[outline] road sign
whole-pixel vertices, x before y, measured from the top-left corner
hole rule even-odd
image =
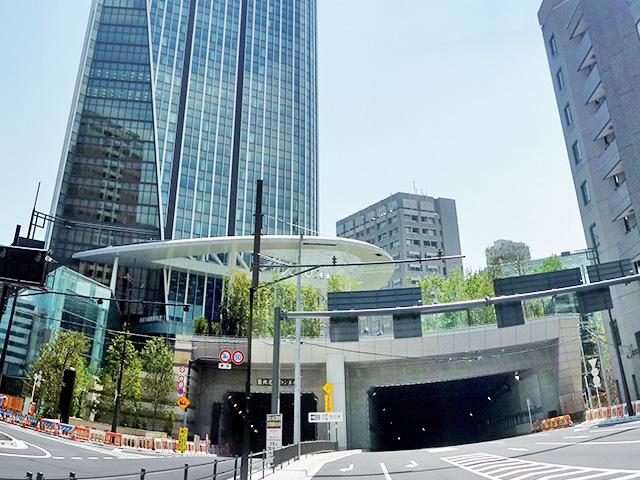
[[[219,369],[224,369],[231,370],[232,366],[230,363],[219,363],[218,366]]]
[[[309,423],[318,423],[339,422],[343,421],[343,412],[308,412],[308,419]]]
[[[190,404],[191,403],[185,395],[183,395],[176,402],[179,407],[184,411],[186,410],[186,409]]]
[[[229,363],[231,360],[231,354],[230,350],[226,349],[224,349],[220,352],[219,357],[220,361],[223,363]]]
[[[233,352],[232,360],[234,364],[239,365],[243,363],[245,359],[245,355],[241,350],[237,350]]]
[[[178,451],[182,452],[183,454],[186,450],[186,445],[188,437],[188,428],[186,427],[180,427],[179,431],[178,440]]]
[[[333,402],[332,395],[325,395],[325,412],[333,412]]]
[[[323,385],[323,390],[324,390],[326,394],[331,394],[332,390],[333,392],[334,387],[330,382],[326,382],[324,386]]]
[[[267,414],[266,427],[266,450],[274,450],[282,448],[282,414]]]

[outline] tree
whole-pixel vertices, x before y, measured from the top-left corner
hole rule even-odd
[[[169,396],[173,389],[173,353],[171,349],[167,347],[165,340],[158,338],[148,340],[141,353],[141,364],[145,374],[142,380],[142,385],[146,397],[149,398],[152,406],[150,413],[151,423],[151,429],[155,431],[156,422],[163,419],[169,409]]]
[[[470,270],[465,271],[460,268],[451,271],[448,279],[438,275],[426,276],[420,280],[418,284],[422,290],[423,304],[427,305],[431,304],[448,303],[485,298],[494,296],[493,279],[489,271],[485,270],[474,272]],[[435,314],[431,317],[433,329],[450,328],[458,326],[491,324],[496,322],[495,310],[489,306],[483,306],[467,311],[448,312]]]
[[[84,363],[80,363],[76,368],[76,375],[74,392],[72,402],[71,415],[75,417],[83,417],[83,411],[87,404],[88,393],[91,381],[94,376],[92,370]]]
[[[249,291],[251,287],[251,283],[248,279],[246,273],[232,272],[232,274],[224,280],[222,297],[222,301],[220,306],[221,326],[221,334],[227,336],[246,336],[246,325],[249,313]]]
[[[539,268],[535,270],[535,273],[543,273],[555,271],[562,270],[566,269],[558,255],[553,254],[544,260]]]
[[[275,307],[278,307],[285,311],[295,311],[297,302],[297,285],[293,283],[288,283],[282,282],[271,285],[269,294]],[[317,311],[321,309],[320,295],[317,289],[309,285],[301,285],[301,311]],[[320,335],[321,329],[321,323],[319,319],[305,319],[301,321],[302,336],[307,337],[316,337]],[[281,334],[283,337],[295,335],[295,322],[288,322],[281,326]]]
[[[363,282],[357,282],[354,277],[345,276],[338,274],[334,274],[336,275],[332,275],[328,278],[327,289],[328,292],[349,292],[357,290],[357,288],[361,286]]]
[[[42,372],[42,381],[37,395],[44,417],[57,417],[60,393],[62,388],[64,371],[69,368],[75,368],[77,373],[86,369],[86,361],[84,357],[89,349],[89,341],[85,335],[80,332],[67,332],[62,330],[57,332],[54,338],[42,347],[38,356],[33,365],[30,376],[32,379],[35,372]],[[80,394],[82,387],[82,382],[76,381],[74,389],[74,397]]]
[[[513,271],[519,276],[524,275],[531,272],[530,258],[530,250],[529,246],[522,242],[512,242],[508,241],[499,248],[491,247],[486,248],[485,251],[489,273],[495,278],[501,278],[508,274],[509,271]]]
[[[210,335],[209,327],[209,323],[207,319],[203,316],[199,316],[194,319],[194,335]]]
[[[141,383],[140,379],[141,365],[140,357],[128,335],[119,334],[115,336],[112,343],[108,348],[104,363],[99,373],[99,382],[102,388],[97,400],[96,411],[99,416],[110,418],[114,410],[115,395],[121,367],[123,367],[123,379],[120,393],[121,397],[120,411],[122,415],[121,424],[126,422],[127,415],[134,418],[134,424],[137,417],[141,394]]]

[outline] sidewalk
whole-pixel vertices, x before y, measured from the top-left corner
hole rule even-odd
[[[326,463],[330,462],[353,455],[361,453],[361,450],[349,450],[342,451],[303,456],[300,460],[294,462],[281,468],[276,468],[275,472],[265,475],[265,479],[274,480],[307,480],[314,476]],[[261,472],[259,477],[255,478],[261,478]]]

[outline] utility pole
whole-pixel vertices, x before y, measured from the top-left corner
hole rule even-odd
[[[294,384],[294,431],[293,440],[297,447],[296,459],[300,457],[301,425],[301,319],[296,317],[295,342],[295,361]],[[301,311],[301,279],[302,275],[297,275],[296,311]],[[300,233],[298,257],[298,265],[301,265],[303,234]]]
[[[247,365],[245,389],[244,430],[242,460],[240,475],[241,480],[248,480],[249,456],[251,445],[250,439],[251,435],[250,415],[251,389],[251,365],[252,343],[252,330],[254,310],[255,293],[259,287],[260,259],[260,247],[262,223],[262,207],[263,179],[258,179],[256,186],[255,228],[254,237],[254,246],[252,258],[252,282],[250,290],[249,309],[249,316],[247,326],[247,350],[246,361]]]

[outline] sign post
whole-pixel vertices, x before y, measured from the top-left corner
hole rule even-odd
[[[272,452],[275,450],[282,448],[282,428],[283,414],[267,414],[266,425],[266,446],[267,452]]]
[[[188,428],[186,427],[180,427],[179,431],[178,440],[178,450],[183,454],[186,450],[186,445],[188,437]]]

